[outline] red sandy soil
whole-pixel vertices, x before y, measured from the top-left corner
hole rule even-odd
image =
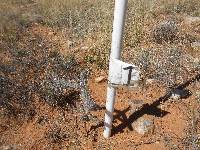
[[[84,122],[80,120],[81,113],[78,109],[64,110],[57,108],[53,108],[45,103],[39,97],[35,96],[36,115],[30,120],[23,122],[18,121],[20,120],[0,118],[0,125],[1,145],[16,145],[17,149],[38,150],[49,149],[53,150],[62,149],[62,150],[69,149],[83,149],[87,150],[92,149],[103,149],[130,150],[134,149],[141,150],[170,150],[174,145],[178,145],[179,150],[183,148],[182,141],[187,135],[191,119],[188,118],[193,110],[199,109],[199,105],[196,101],[195,95],[193,94],[187,98],[176,101],[168,99],[163,101],[162,97],[165,96],[166,92],[162,86],[158,84],[154,84],[143,88],[138,88],[134,89],[126,87],[120,87],[117,91],[117,97],[115,105],[115,109],[113,125],[113,135],[108,139],[103,138],[103,123],[105,109],[91,112],[91,114],[96,115],[99,121],[94,121]],[[63,54],[68,54],[67,38],[65,39],[53,30],[36,24],[27,31],[34,35],[38,35],[52,44],[52,48],[58,47]],[[105,106],[106,100],[106,94],[107,80],[96,84],[95,78],[102,76],[108,77],[105,72],[94,69],[90,77],[89,84],[90,93],[92,97],[98,105]],[[142,117],[153,120],[155,127],[153,131],[145,135],[140,135],[135,131],[130,128],[136,120]],[[136,110],[128,105],[130,100],[144,100],[144,106],[138,110]],[[199,83],[193,82],[187,88],[193,93],[200,88]],[[60,136],[50,136],[56,132]],[[46,116],[47,120],[41,118],[41,116]],[[83,52],[77,54],[82,55]],[[83,63],[81,59],[79,63]]]

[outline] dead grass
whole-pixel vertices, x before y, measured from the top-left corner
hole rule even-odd
[[[107,0],[58,0],[57,1],[51,0],[20,0],[22,1],[11,0],[7,1],[3,0],[3,1],[0,5],[1,11],[0,20],[1,18],[0,29],[4,39],[13,41],[17,40],[17,30],[25,25],[30,21],[30,18],[25,15],[32,16],[28,13],[34,13],[32,12],[24,11],[23,7],[27,7],[25,6],[33,3],[36,14],[32,14],[33,16],[37,15],[41,17],[43,23],[54,28],[67,29],[72,33],[70,36],[72,41],[79,39],[82,41],[88,41],[93,42],[88,46],[90,53],[86,56],[85,61],[90,64],[91,63],[95,63],[100,68],[107,68],[109,54],[111,42],[112,25],[113,13],[114,2]],[[200,2],[197,0],[184,0],[168,1],[164,0],[160,1],[154,0],[136,0],[132,1],[129,1],[127,14],[125,31],[124,40],[124,48],[129,49],[139,47],[140,43],[146,43],[149,39],[149,34],[146,29],[149,24],[154,24],[155,18],[164,13],[166,14],[173,15],[174,13],[178,14],[186,14],[195,16],[199,16],[199,12]]]
[[[197,0],[178,0],[174,1],[168,0],[169,1],[163,0],[159,2],[162,3],[162,11],[163,11],[170,14],[183,13],[194,16],[200,16],[200,12],[199,8],[200,6],[200,2]]]

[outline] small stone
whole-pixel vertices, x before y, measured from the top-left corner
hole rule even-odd
[[[188,90],[186,90],[176,89],[172,91],[171,95],[171,99],[176,100],[178,100],[188,95]]]
[[[148,133],[153,133],[155,126],[152,120],[141,118],[139,118],[134,124],[133,126],[135,131],[140,134],[143,135],[150,134]]]
[[[47,34],[51,36],[55,34],[54,33],[53,31],[49,31],[51,32],[47,32],[49,33]]]
[[[171,98],[174,100],[179,100],[181,97],[181,95],[177,93],[172,93]]]
[[[105,81],[105,77],[104,76],[100,76],[100,77],[95,78],[95,82],[98,83]]]
[[[38,44],[39,47],[42,47],[42,44]]]
[[[99,105],[96,104],[93,100],[89,99],[90,100],[85,100],[84,103],[84,109],[86,112],[91,111],[97,110],[101,109]]]

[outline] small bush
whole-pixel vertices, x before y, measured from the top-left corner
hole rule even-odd
[[[140,67],[141,71],[141,78],[144,79],[152,78],[156,79],[162,83],[168,88],[172,88],[177,85],[186,81],[189,75],[190,75],[189,72],[194,71],[196,70],[194,58],[184,52],[179,48],[177,47],[170,46],[166,48],[148,49],[143,49],[137,52],[135,56],[134,55],[134,59],[133,63]]]
[[[4,110],[5,114],[9,116],[13,116],[17,117],[22,114],[26,116],[30,116],[34,115],[34,101],[37,96],[41,97],[52,106],[57,106],[65,109],[69,106],[73,106],[75,101],[79,99],[79,93],[77,93],[75,88],[69,89],[70,85],[69,81],[73,79],[74,81],[78,80],[80,68],[72,57],[65,57],[56,52],[51,52],[38,46],[32,47],[36,43],[40,43],[41,38],[37,38],[37,40],[29,43],[30,45],[26,47],[28,49],[21,49],[20,47],[16,47],[12,50],[10,50],[11,59],[9,63],[2,62],[0,66],[0,93],[1,91],[0,100],[0,107]]]
[[[69,136],[69,133],[66,133],[63,131],[62,130],[60,127],[56,126],[54,127],[53,127],[46,133],[46,137],[49,141],[50,139],[50,142],[55,144],[58,143],[59,144],[66,140]]]

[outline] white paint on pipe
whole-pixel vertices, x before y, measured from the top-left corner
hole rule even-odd
[[[123,34],[123,30],[125,21],[125,17],[127,6],[127,1],[129,0],[115,0],[115,1],[114,20],[113,25],[112,42],[111,49],[110,59],[120,59],[121,57],[121,46]],[[103,135],[106,138],[110,137],[111,133],[113,117],[114,106],[115,100],[116,91],[115,87],[112,86],[112,84],[109,84],[107,90],[106,111],[105,116],[105,121],[104,123],[105,127]],[[110,61],[109,68],[109,80],[112,76],[114,68],[111,67],[113,67],[111,61]]]
[[[112,125],[113,117],[114,105],[115,101],[116,91],[115,87],[108,86],[107,89],[107,94],[106,109],[105,116],[104,129],[105,127],[104,131],[103,136],[106,138],[110,137],[111,133]]]
[[[129,0],[115,0],[115,4],[114,17],[113,27],[112,40],[111,51],[111,55],[110,53],[111,58],[120,59],[121,57],[121,46],[123,34],[124,23],[125,21],[125,17],[127,6],[127,1]]]

